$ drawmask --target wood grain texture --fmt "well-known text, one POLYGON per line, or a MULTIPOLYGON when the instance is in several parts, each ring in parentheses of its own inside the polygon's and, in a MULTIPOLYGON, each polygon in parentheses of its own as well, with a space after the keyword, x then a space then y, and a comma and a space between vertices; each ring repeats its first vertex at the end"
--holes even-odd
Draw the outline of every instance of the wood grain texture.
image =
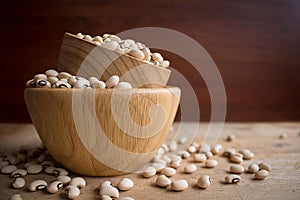
POLYGON ((121 77, 121 81, 130 82, 133 88, 142 87, 165 87, 169 79, 171 72, 170 70, 165 68, 156 66, 135 58, 129 55, 118 53, 79 38, 74 35, 69 33, 65 33, 60 49, 60 52, 58 62, 58 70, 68 72, 72 74, 87 78, 95 76, 100 80, 106 81, 110 76, 117 75, 121 77))
POLYGON ((180 88, 136 89, 55 89, 46 89, 30 88, 25 90, 25 100, 32 120, 44 144, 55 159, 67 168, 74 172, 85 175, 94 176, 109 176, 122 174, 138 170, 142 166, 150 161, 167 136, 169 129, 173 122, 178 107, 180 96, 180 88))
MULTIPOLYGON (((203 168, 203 164, 197 164, 198 170, 192 175, 183 174, 183 167, 192 162, 190 160, 184 161, 181 167, 177 170, 177 174, 170 179, 174 180, 185 179, 189 184, 189 188, 182 192, 173 192, 169 189, 158 188, 155 184, 156 176, 149 179, 142 178, 139 173, 112 177, 84 177, 87 182, 87 187, 81 191, 81 195, 76 199, 99 199, 98 188, 100 184, 106 180, 110 180, 115 186, 123 177, 128 177, 134 181, 135 185, 131 190, 119 193, 121 197, 130 196, 137 200, 142 199, 202 199, 206 200, 211 199, 229 199, 238 200, 243 199, 248 200, 252 199, 279 200, 285 199, 296 200, 300 198, 300 165, 299 161, 300 153, 299 138, 300 122, 292 123, 226 123, 219 141, 225 147, 234 147, 238 149, 247 148, 254 152, 255 158, 249 161, 243 161, 242 166, 247 167, 250 163, 263 161, 268 163, 272 166, 272 170, 268 179, 261 181, 253 180, 253 174, 241 173, 242 181, 237 184, 223 184, 224 177, 228 175, 229 163, 225 157, 214 156, 220 164, 214 169, 203 168), (199 177, 205 174, 211 175, 212 183, 211 187, 206 190, 201 190, 196 186, 196 182, 199 177), (236 135, 236 140, 232 142, 225 142, 224 140, 227 135, 233 133, 236 135), (285 133, 289 136, 285 139, 278 139, 279 134, 285 133)), ((31 125, 0 124, 0 147, 13 151, 18 150, 18 145, 25 144, 39 145, 40 143, 35 141, 37 134, 31 125), (16 138, 23 138, 17 143, 15 142, 16 138)), ((13 194, 20 193, 24 199, 67 199, 61 190, 58 194, 49 194, 46 192, 29 192, 25 189, 13 189, 8 185, 12 180, 6 175, 0 174, 0 199, 6 199, 13 194)), ((38 178, 42 178, 48 181, 54 181, 55 177, 44 174, 37 175, 29 175, 24 178, 28 182, 38 178)), ((208 127, 208 123, 200 123, 198 137, 202 138, 208 127)), ((192 122, 190 123, 185 123, 186 129, 182 131, 189 137, 191 129, 196 123, 192 122)), ((175 131, 179 124, 175 124, 175 131)), ((71 174, 74 178, 77 174, 71 174)))
MULTIPOLYGON (((130 0, 120 2, 115 0, 107 1, 90 0, 82 1, 76 0, 54 1, 46 0, 41 2, 36 0, 24 1, 16 0, 14 1, 2 1, 0 10, 1 36, 0 60, 2 70, 0 103, 1 107, 0 122, 19 122, 30 121, 23 98, 24 83, 36 73, 44 72, 48 68, 57 66, 60 44, 66 31, 74 33, 81 32, 93 35, 106 33, 116 33, 133 28, 148 26, 153 26, 169 28, 179 31, 191 37, 201 44, 209 53, 216 63, 221 73, 226 88, 228 104, 227 120, 300 120, 299 106, 300 98, 299 88, 300 82, 299 76, 300 72, 299 62, 300 46, 300 5, 298 1, 292 0, 248 0, 242 1, 232 0, 221 2, 216 0, 190 1, 168 0, 164 1, 154 0, 150 2, 130 0)), ((198 97, 201 111, 201 120, 208 120, 210 116, 210 99, 205 83, 202 78, 187 61, 171 53, 165 53, 165 57, 171 61, 171 65, 188 79, 198 97)), ((169 85, 176 84, 176 80, 171 76, 169 85)), ((191 106, 187 112, 193 112, 194 108, 191 106)), ((198 52, 191 52, 196 58, 198 52)), ((187 88, 182 88, 183 93, 187 88)))

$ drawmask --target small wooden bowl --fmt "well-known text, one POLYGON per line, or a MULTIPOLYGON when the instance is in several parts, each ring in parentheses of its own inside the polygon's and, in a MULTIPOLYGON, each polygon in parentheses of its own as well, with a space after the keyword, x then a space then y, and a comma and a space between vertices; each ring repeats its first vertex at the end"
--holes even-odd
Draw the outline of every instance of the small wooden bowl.
POLYGON ((99 79, 105 81, 112 75, 117 75, 121 77, 121 81, 130 82, 133 87, 148 87, 154 88, 161 87, 165 87, 169 79, 172 70, 154 65, 126 54, 121 54, 90 42, 79 38, 75 35, 69 33, 65 33, 61 44, 58 62, 58 71, 65 71, 83 77, 88 78, 95 75, 99 79))
POLYGON ((163 143, 173 121, 179 104, 180 94, 180 89, 176 87, 169 87, 163 88, 119 89, 56 89, 26 88, 24 93, 26 105, 34 125, 42 141, 55 160, 70 170, 83 175, 96 176, 109 176, 123 174, 133 172, 140 169, 153 158, 154 154, 163 143))

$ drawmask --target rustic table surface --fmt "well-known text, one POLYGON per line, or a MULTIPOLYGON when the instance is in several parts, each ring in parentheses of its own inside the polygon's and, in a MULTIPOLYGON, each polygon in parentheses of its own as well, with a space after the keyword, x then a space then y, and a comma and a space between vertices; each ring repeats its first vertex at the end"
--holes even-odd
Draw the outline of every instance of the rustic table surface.
MULTIPOLYGON (((242 181, 237 184, 228 184, 224 183, 224 177, 229 174, 228 169, 230 164, 226 158, 218 155, 213 157, 220 163, 217 167, 210 169, 203 167, 203 163, 197 163, 198 169, 196 172, 190 175, 183 173, 183 169, 188 163, 192 163, 192 158, 182 161, 182 166, 177 169, 177 174, 170 178, 173 180, 184 179, 188 181, 190 187, 182 192, 174 192, 167 188, 160 188, 155 185, 155 176, 147 179, 142 177, 139 173, 135 173, 114 177, 85 177, 87 181, 87 187, 82 190, 81 195, 76 199, 100 199, 98 187, 104 180, 110 180, 114 185, 124 177, 129 177, 135 182, 135 186, 131 190, 120 193, 120 197, 130 196, 136 199, 265 199, 300 199, 300 122, 292 122, 274 123, 226 123, 220 136, 217 142, 223 145, 224 148, 231 147, 238 149, 248 148, 255 154, 255 158, 251 160, 242 162, 242 166, 246 167, 251 163, 259 162, 263 161, 268 163, 273 167, 269 177, 264 180, 255 180, 252 173, 241 173, 242 181), (201 189, 196 186, 196 182, 199 177, 205 174, 210 175, 212 180, 212 186, 205 190, 201 189), (231 133, 235 134, 236 138, 234 141, 230 142, 225 141, 226 136, 231 133), (283 139, 279 139, 279 135, 284 133, 288 136, 283 139)), ((17 151, 20 145, 27 145, 39 146, 41 142, 32 124, 0 124, 0 154, 17 151)), ((19 193, 23 199, 67 199, 63 190, 55 194, 50 194, 45 191, 32 192, 28 192, 26 188, 20 189, 13 189, 10 185, 13 179, 6 175, 0 174, 0 199, 8 199, 11 195, 19 193)), ((43 173, 36 175, 26 175, 27 186, 30 181, 38 178, 42 178, 49 182, 56 179, 54 177, 43 173)), ((197 138, 196 140, 200 143, 204 139, 204 134, 208 127, 208 123, 200 123, 197 138)), ((184 127, 180 131, 187 136, 195 133, 192 131, 197 123, 184 123, 184 127)), ((178 129, 179 124, 176 123, 174 132, 178 129)), ((206 138, 217 138, 213 134, 206 138)), ((72 178, 77 175, 71 174, 72 178)))

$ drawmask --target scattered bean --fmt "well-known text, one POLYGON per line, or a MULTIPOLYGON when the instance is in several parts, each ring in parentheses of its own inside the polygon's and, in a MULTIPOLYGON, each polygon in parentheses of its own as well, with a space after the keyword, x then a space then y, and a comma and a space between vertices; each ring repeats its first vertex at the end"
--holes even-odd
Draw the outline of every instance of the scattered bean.
POLYGON ((55 181, 51 182, 51 183, 47 185, 47 191, 50 193, 55 193, 59 191, 59 190, 63 188, 63 183, 60 181, 55 181))
POLYGON ((237 183, 241 181, 241 177, 239 175, 231 174, 233 175, 229 175, 225 177, 225 182, 230 183, 237 183))
POLYGON ((32 182, 31 182, 28 187, 28 190, 33 192, 34 191, 42 190, 46 188, 47 186, 47 182, 43 180, 36 180, 32 182))
POLYGON ((29 165, 27 168, 27 172, 30 174, 36 174, 40 173, 43 169, 42 165, 36 164, 32 164, 34 165, 29 165))
POLYGON ((200 188, 205 189, 209 187, 210 187, 211 183, 211 180, 209 176, 207 175, 203 175, 205 176, 202 176, 198 179, 197 184, 200 188))
POLYGON ((229 170, 231 173, 240 174, 244 172, 244 167, 240 165, 231 165, 229 169, 229 170))
POLYGON ((57 180, 61 182, 65 185, 69 183, 71 180, 72 179, 68 176, 64 175, 59 175, 57 178, 57 180))
POLYGON ((182 191, 188 188, 188 184, 186 180, 176 180, 172 182, 171 185, 171 189, 175 191, 182 191))
POLYGON ((207 160, 205 163, 205 167, 209 168, 213 168, 217 166, 218 165, 218 161, 216 160, 212 160, 214 159, 210 160, 207 160))
POLYGON ((160 175, 156 180, 156 184, 161 187, 166 187, 170 185, 172 181, 164 175, 160 175))
POLYGON ((176 174, 176 169, 169 167, 164 168, 160 173, 163 175, 167 175, 166 176, 170 177, 176 174))
POLYGON ((253 173, 257 173, 255 172, 259 171, 259 166, 257 164, 253 163, 254 164, 250 164, 248 167, 248 172, 253 173))
POLYGON ((106 187, 101 187, 100 189, 100 193, 101 197, 103 195, 111 196, 109 197, 115 198, 119 198, 119 193, 118 189, 112 186, 108 186, 106 187))
POLYGON ((85 178, 84 180, 82 177, 76 177, 72 179, 71 180, 69 184, 70 185, 72 185, 80 189, 85 188, 86 184, 85 178))
POLYGON ((267 164, 268 163, 260 162, 262 163, 258 163, 260 164, 258 165, 260 170, 264 170, 271 171, 272 169, 271 165, 267 164))
POLYGON ((151 164, 152 166, 153 167, 157 170, 155 171, 159 173, 167 166, 165 164, 159 163, 153 163, 151 164))
POLYGON ((190 174, 196 171, 197 170, 197 166, 193 164, 191 164, 187 165, 184 169, 184 172, 188 174, 190 174))
POLYGON ((129 178, 125 178, 123 179, 118 183, 117 188, 120 190, 125 191, 130 189, 134 186, 134 182, 130 179, 129 178))
POLYGON ((215 155, 219 154, 220 152, 221 154, 222 148, 223 148, 221 144, 217 144, 212 148, 211 152, 215 155))
POLYGON ((14 171, 18 169, 17 168, 15 165, 5 165, 7 166, 3 166, 1 169, 1 173, 4 174, 10 174, 14 171))
POLYGON ((193 158, 194 156, 194 161, 197 162, 203 162, 207 160, 207 159, 206 155, 202 153, 197 153, 199 154, 194 154, 193 158))
POLYGON ((156 173, 156 169, 154 167, 150 166, 146 168, 143 172, 143 176, 146 178, 148 178, 154 176, 156 173))
POLYGON ((12 187, 17 189, 22 188, 24 187, 26 183, 24 179, 20 177, 18 177, 18 179, 17 177, 13 183, 12 182, 12 187))
POLYGON ((73 199, 77 198, 80 194, 80 190, 76 187, 72 185, 68 185, 65 189, 66 190, 64 190, 67 195, 69 199, 73 199))
POLYGON ((279 139, 283 139, 287 138, 287 134, 285 133, 283 133, 279 135, 279 139))
POLYGON ((267 178, 269 174, 269 172, 267 170, 263 169, 260 170, 255 173, 255 178, 259 180, 262 180, 267 178))
POLYGON ((18 169, 14 170, 11 174, 11 177, 15 178, 22 177, 26 176, 27 175, 27 171, 23 169, 18 169))

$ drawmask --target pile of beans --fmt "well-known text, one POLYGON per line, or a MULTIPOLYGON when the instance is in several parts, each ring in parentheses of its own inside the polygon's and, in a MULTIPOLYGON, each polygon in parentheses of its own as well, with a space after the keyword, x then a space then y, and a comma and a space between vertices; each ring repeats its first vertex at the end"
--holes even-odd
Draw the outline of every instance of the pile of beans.
POLYGON ((62 89, 79 88, 86 88, 103 89, 107 88, 124 89, 128 89, 133 88, 131 84, 127 82, 120 82, 120 80, 119 76, 115 75, 114 75, 110 77, 104 82, 95 77, 91 77, 88 79, 81 77, 72 75, 66 72, 57 72, 57 71, 53 69, 48 69, 50 70, 45 71, 45 73, 35 75, 33 79, 27 81, 26 84, 27 87, 40 88, 58 88, 62 89))
POLYGON ((102 36, 97 36, 93 37, 87 34, 85 35, 81 33, 78 33, 77 36, 79 38, 97 45, 108 49, 122 54, 126 54, 132 56, 136 58, 161 67, 169 67, 170 63, 170 61, 164 59, 162 55, 160 53, 154 52, 152 53, 148 47, 144 44, 140 42, 137 42, 132 39, 124 39, 124 40, 115 35, 109 34, 105 34, 102 36))
MULTIPOLYGON (((58 192, 64 188, 64 191, 68 199, 74 199, 78 197, 87 184, 85 179, 81 177, 71 177, 68 171, 60 166, 54 160, 44 147, 33 148, 21 146, 19 151, 12 154, 5 154, 0 156, 0 165, 1 173, 10 176, 12 179, 11 187, 17 189, 21 189, 26 187, 28 192, 34 192, 42 190, 47 190, 48 193, 53 194, 58 192), (45 180, 38 178, 29 183, 26 182, 24 177, 30 175, 37 175, 41 173, 47 174, 53 176, 52 180, 48 182, 45 180)), ((110 182, 106 181, 99 186, 99 193, 102 199, 106 199, 119 198, 119 191, 126 191, 134 187, 134 182, 128 178, 123 178, 117 185, 116 187, 112 186, 110 182)), ((15 194, 9 199, 14 200, 21 200, 22 198, 20 194, 15 194)), ((122 197, 123 200, 131 200, 134 198, 128 197, 122 197)))
MULTIPOLYGON (((177 146, 186 142, 187 138, 182 137, 179 141, 172 141, 169 145, 163 144, 154 157, 150 166, 145 168, 142 174, 146 179, 155 176, 157 173, 156 183, 158 187, 166 188, 170 185, 171 190, 178 191, 182 191, 188 188, 188 182, 185 180, 172 180, 169 178, 175 176, 178 168, 182 165, 182 161, 190 158, 195 163, 203 163, 203 167, 209 168, 213 168, 218 165, 218 161, 212 158, 215 156, 221 156, 228 157, 228 161, 231 163, 237 163, 237 164, 229 166, 229 175, 225 176, 223 182, 230 184, 239 182, 242 180, 241 176, 237 175, 242 173, 246 170, 240 165, 245 160, 250 160, 254 158, 254 154, 248 149, 242 149, 239 151, 233 148, 229 148, 224 150, 221 144, 217 144, 212 147, 207 144, 198 144, 197 142, 193 142, 186 150, 177 151, 177 146)), ((254 178, 260 180, 267 178, 271 169, 271 166, 262 162, 258 164, 254 163, 250 164, 247 173, 254 173, 254 178)), ((203 175, 198 178, 197 183, 197 187, 204 189, 210 187, 212 183, 211 178, 207 175, 203 175)), ((197 171, 197 165, 189 163, 185 164, 183 169, 185 174, 191 174, 197 171)), ((232 134, 226 138, 226 141, 233 141, 236 137, 232 134)))
MULTIPOLYGON (((155 181, 157 186, 161 188, 169 188, 174 191, 182 191, 188 188, 190 180, 176 179, 176 175, 180 169, 187 174, 192 174, 198 170, 196 163, 200 163, 206 168, 210 169, 218 166, 218 160, 213 158, 217 156, 227 157, 230 164, 227 170, 225 170, 230 174, 224 175, 223 183, 234 184, 242 181, 241 174, 246 172, 254 174, 254 178, 258 180, 266 179, 269 175, 271 168, 269 164, 262 162, 254 162, 250 164, 246 171, 241 164, 244 160, 250 160, 254 158, 254 154, 250 150, 246 149, 237 150, 233 148, 228 148, 224 150, 221 144, 217 144, 213 147, 207 144, 199 144, 195 141, 185 150, 178 150, 178 147, 186 142, 187 138, 183 137, 178 141, 172 141, 169 145, 163 144, 158 150, 151 163, 143 170, 142 175, 145 178, 157 176, 155 181), (240 159, 232 159, 232 157, 237 157, 240 159), (183 162, 185 160, 188 162, 183 162)), ((87 184, 83 177, 73 177, 72 179, 67 170, 58 165, 44 147, 36 148, 24 147, 20 147, 19 151, 13 154, 8 154, 0 156, 0 165, 1 173, 9 175, 13 180, 11 184, 12 188, 20 189, 26 186, 28 191, 33 192, 40 190, 46 190, 50 193, 56 193, 64 188, 67 198, 72 199, 77 198, 80 194, 82 189, 86 187, 87 184), (53 176, 53 180, 47 182, 41 179, 37 179, 26 185, 25 176, 38 174, 40 173, 49 174, 53 176)), ((135 183, 129 178, 124 178, 114 185, 108 180, 101 183, 99 187, 99 194, 102 199, 112 199, 117 198, 125 200, 133 200, 133 197, 123 197, 119 198, 120 192, 129 190, 134 187, 135 183)), ((210 176, 205 174, 199 177, 196 181, 196 186, 202 189, 207 189, 213 184, 210 176)), ((19 194, 14 194, 11 199, 22 199, 19 194)))

